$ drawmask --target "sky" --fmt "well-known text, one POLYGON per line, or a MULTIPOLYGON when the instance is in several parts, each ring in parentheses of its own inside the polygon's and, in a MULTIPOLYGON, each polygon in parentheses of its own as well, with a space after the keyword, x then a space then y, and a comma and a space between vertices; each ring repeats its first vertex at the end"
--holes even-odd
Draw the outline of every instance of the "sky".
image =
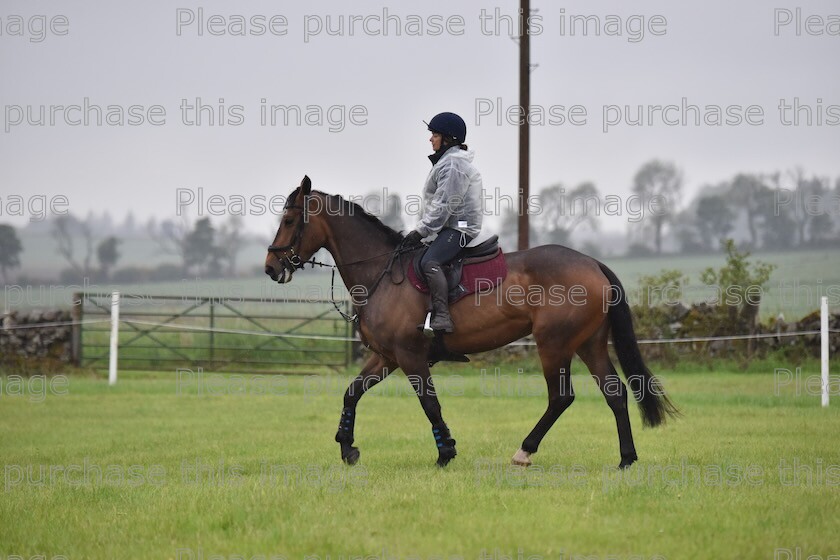
MULTIPOLYGON (((517 126, 508 122, 508 108, 518 104, 518 48, 508 28, 520 5, 517 1, 386 3, 375 1, 225 2, 4 1, 0 9, 0 223, 23 225, 38 217, 26 209, 22 217, 8 202, 38 196, 67 201, 56 209, 82 216, 107 211, 119 222, 130 210, 138 221, 175 217, 179 211, 191 219, 212 213, 206 205, 198 206, 200 188, 205 201, 215 194, 224 209, 241 196, 248 202, 288 194, 306 173, 317 189, 346 196, 386 190, 403 196, 419 194, 430 166, 427 120, 442 110, 461 114, 468 125, 468 140, 488 193, 516 197, 518 171, 517 126), (306 118, 301 122, 262 122, 261 111, 275 105, 297 106, 306 118), (67 108, 87 104, 124 114, 124 123, 95 125, 96 114, 67 108), (240 15, 245 21, 245 37, 236 35, 240 15), (194 105, 205 105, 198 125, 194 105)), ((840 45, 840 4, 829 2, 533 2, 531 102, 545 119, 532 125, 531 193, 558 182, 570 187, 591 180, 603 195, 630 197, 633 174, 651 158, 673 161, 684 173, 685 202, 704 185, 726 181, 739 172, 770 173, 801 166, 810 174, 840 178, 840 74, 835 56, 840 45), (718 108, 731 122, 717 125, 693 123, 697 112, 705 119, 718 108), (806 107, 780 115, 779 103, 806 107), (681 122, 684 104, 698 107, 681 122), (567 111, 576 106, 577 124, 570 124, 567 111), (649 106, 674 106, 666 114, 649 106), (589 16, 585 30, 576 16, 589 16)), ((261 215, 245 217, 251 232, 270 232, 277 218, 266 208, 261 215)), ((606 220, 606 229, 621 230, 626 216, 606 220)), ((243 210, 260 214, 259 204, 249 204, 243 210)))

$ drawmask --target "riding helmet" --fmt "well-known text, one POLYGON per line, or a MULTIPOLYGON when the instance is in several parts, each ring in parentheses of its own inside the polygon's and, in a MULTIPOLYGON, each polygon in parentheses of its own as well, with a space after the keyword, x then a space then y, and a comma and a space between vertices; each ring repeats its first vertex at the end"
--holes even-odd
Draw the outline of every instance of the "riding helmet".
POLYGON ((426 123, 429 131, 442 134, 442 135, 453 139, 458 143, 464 143, 466 139, 466 125, 463 119, 455 113, 447 112, 443 112, 434 116, 430 122, 426 123))

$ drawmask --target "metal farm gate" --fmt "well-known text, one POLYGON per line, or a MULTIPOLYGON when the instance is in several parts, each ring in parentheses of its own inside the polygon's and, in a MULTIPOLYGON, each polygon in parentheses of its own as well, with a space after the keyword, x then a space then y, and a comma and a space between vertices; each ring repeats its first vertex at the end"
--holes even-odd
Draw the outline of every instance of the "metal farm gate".
MULTIPOLYGON (((199 367, 209 370, 285 372, 298 373, 326 368, 340 370, 348 366, 358 348, 351 325, 342 319, 329 300, 285 299, 278 301, 250 298, 220 298, 193 296, 164 296, 137 294, 121 294, 119 311, 119 360, 121 368, 132 369, 190 368, 199 367)), ((81 366, 108 367, 111 306, 112 294, 83 292, 74 295, 73 319, 77 322, 73 338, 73 352, 76 364, 81 366)), ((345 312, 349 312, 349 302, 339 302, 345 312)))

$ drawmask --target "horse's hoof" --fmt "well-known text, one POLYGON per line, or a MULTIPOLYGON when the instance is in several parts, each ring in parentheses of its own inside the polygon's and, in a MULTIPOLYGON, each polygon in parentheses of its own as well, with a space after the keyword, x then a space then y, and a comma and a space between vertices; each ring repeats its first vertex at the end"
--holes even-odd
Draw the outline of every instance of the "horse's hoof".
POLYGON ((444 447, 439 448, 439 455, 438 459, 436 463, 438 467, 443 467, 447 466, 452 459, 457 455, 456 447, 448 447, 444 446, 444 447))
POLYGON ((519 449, 513 457, 512 460, 512 464, 514 465, 526 467, 531 466, 532 462, 530 458, 530 453, 526 452, 521 449, 519 449))
POLYGON ((626 469, 630 467, 637 459, 637 456, 633 455, 635 456, 627 457, 622 457, 622 459, 618 467, 620 469, 626 469))
POLYGON ((360 450, 356 447, 350 447, 346 452, 342 449, 342 461, 348 465, 355 465, 358 461, 360 457, 360 450))

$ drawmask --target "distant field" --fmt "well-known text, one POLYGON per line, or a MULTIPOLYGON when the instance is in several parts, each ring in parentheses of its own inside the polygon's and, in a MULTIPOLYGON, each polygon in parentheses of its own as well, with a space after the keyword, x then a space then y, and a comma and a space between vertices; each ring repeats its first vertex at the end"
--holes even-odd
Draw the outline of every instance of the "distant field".
MULTIPOLYGON (((50 235, 31 235, 21 236, 23 250, 21 257, 21 269, 16 271, 32 277, 56 277, 59 270, 69 267, 56 251, 56 244, 50 235)), ((130 266, 153 267, 166 263, 178 263, 178 257, 163 252, 155 242, 148 238, 130 238, 122 240, 119 246, 120 259, 117 264, 117 269, 130 266)), ((271 242, 267 234, 265 243, 249 242, 241 251, 238 261, 241 268, 245 270, 258 268, 265 256, 265 247, 271 242)), ((74 243, 77 260, 83 260, 84 244, 81 238, 75 238, 74 243)), ((96 265, 95 254, 93 260, 96 265)))
POLYGON ((64 395, 32 389, 19 396, 0 395, 0 447, 3 459, 0 507, 0 556, 91 558, 242 558, 416 560, 440 559, 501 560, 608 558, 618 559, 767 558, 827 558, 840 551, 836 514, 840 509, 839 393, 826 410, 804 385, 817 371, 814 363, 806 363, 799 382, 777 383, 771 363, 752 373, 725 371, 658 372, 684 417, 662 428, 642 430, 635 404, 630 414, 640 461, 626 472, 617 472, 618 452, 614 419, 590 377, 577 370, 574 383, 578 398, 547 436, 528 471, 508 466, 510 457, 545 408, 545 391, 533 365, 519 373, 510 365, 483 375, 472 367, 447 365, 436 378, 444 414, 458 442, 459 455, 445 471, 433 466, 436 453, 429 425, 404 375, 397 373, 360 401, 356 437, 363 456, 356 467, 343 466, 334 440, 346 377, 336 376, 221 377, 206 385, 195 377, 179 382, 175 373, 124 372, 115 388, 100 378, 71 376, 64 395))
MULTIPOLYGON (((787 321, 796 320, 819 308, 820 295, 829 295, 832 308, 840 308, 840 250, 813 250, 778 253, 757 253, 751 256, 752 261, 762 261, 778 265, 764 291, 760 316, 765 319, 783 313, 787 321)), ((329 271, 317 269, 299 273, 292 285, 282 286, 273 283, 259 271, 266 251, 261 244, 249 244, 238 259, 242 278, 222 280, 185 279, 179 282, 88 286, 92 290, 109 291, 116 289, 126 293, 190 296, 209 296, 228 299, 247 297, 259 298, 272 305, 286 298, 320 299, 329 298, 329 271)), ((636 288, 640 276, 655 274, 664 269, 679 269, 690 279, 684 295, 687 302, 712 301, 716 295, 715 291, 701 284, 698 274, 707 267, 719 268, 725 263, 722 255, 670 256, 658 258, 607 258, 603 260, 621 277, 631 299, 637 298, 636 288)), ((27 289, 15 285, 4 289, 4 304, 14 309, 57 306, 68 307, 77 288, 38 286, 27 289)), ((30 275, 54 274, 56 266, 63 266, 54 251, 52 240, 45 237, 26 240, 23 266, 30 275)), ((118 266, 155 266, 164 262, 174 262, 173 257, 163 254, 150 240, 127 240, 121 248, 123 257, 118 266)), ((337 299, 347 295, 339 278, 336 293, 337 299)))

